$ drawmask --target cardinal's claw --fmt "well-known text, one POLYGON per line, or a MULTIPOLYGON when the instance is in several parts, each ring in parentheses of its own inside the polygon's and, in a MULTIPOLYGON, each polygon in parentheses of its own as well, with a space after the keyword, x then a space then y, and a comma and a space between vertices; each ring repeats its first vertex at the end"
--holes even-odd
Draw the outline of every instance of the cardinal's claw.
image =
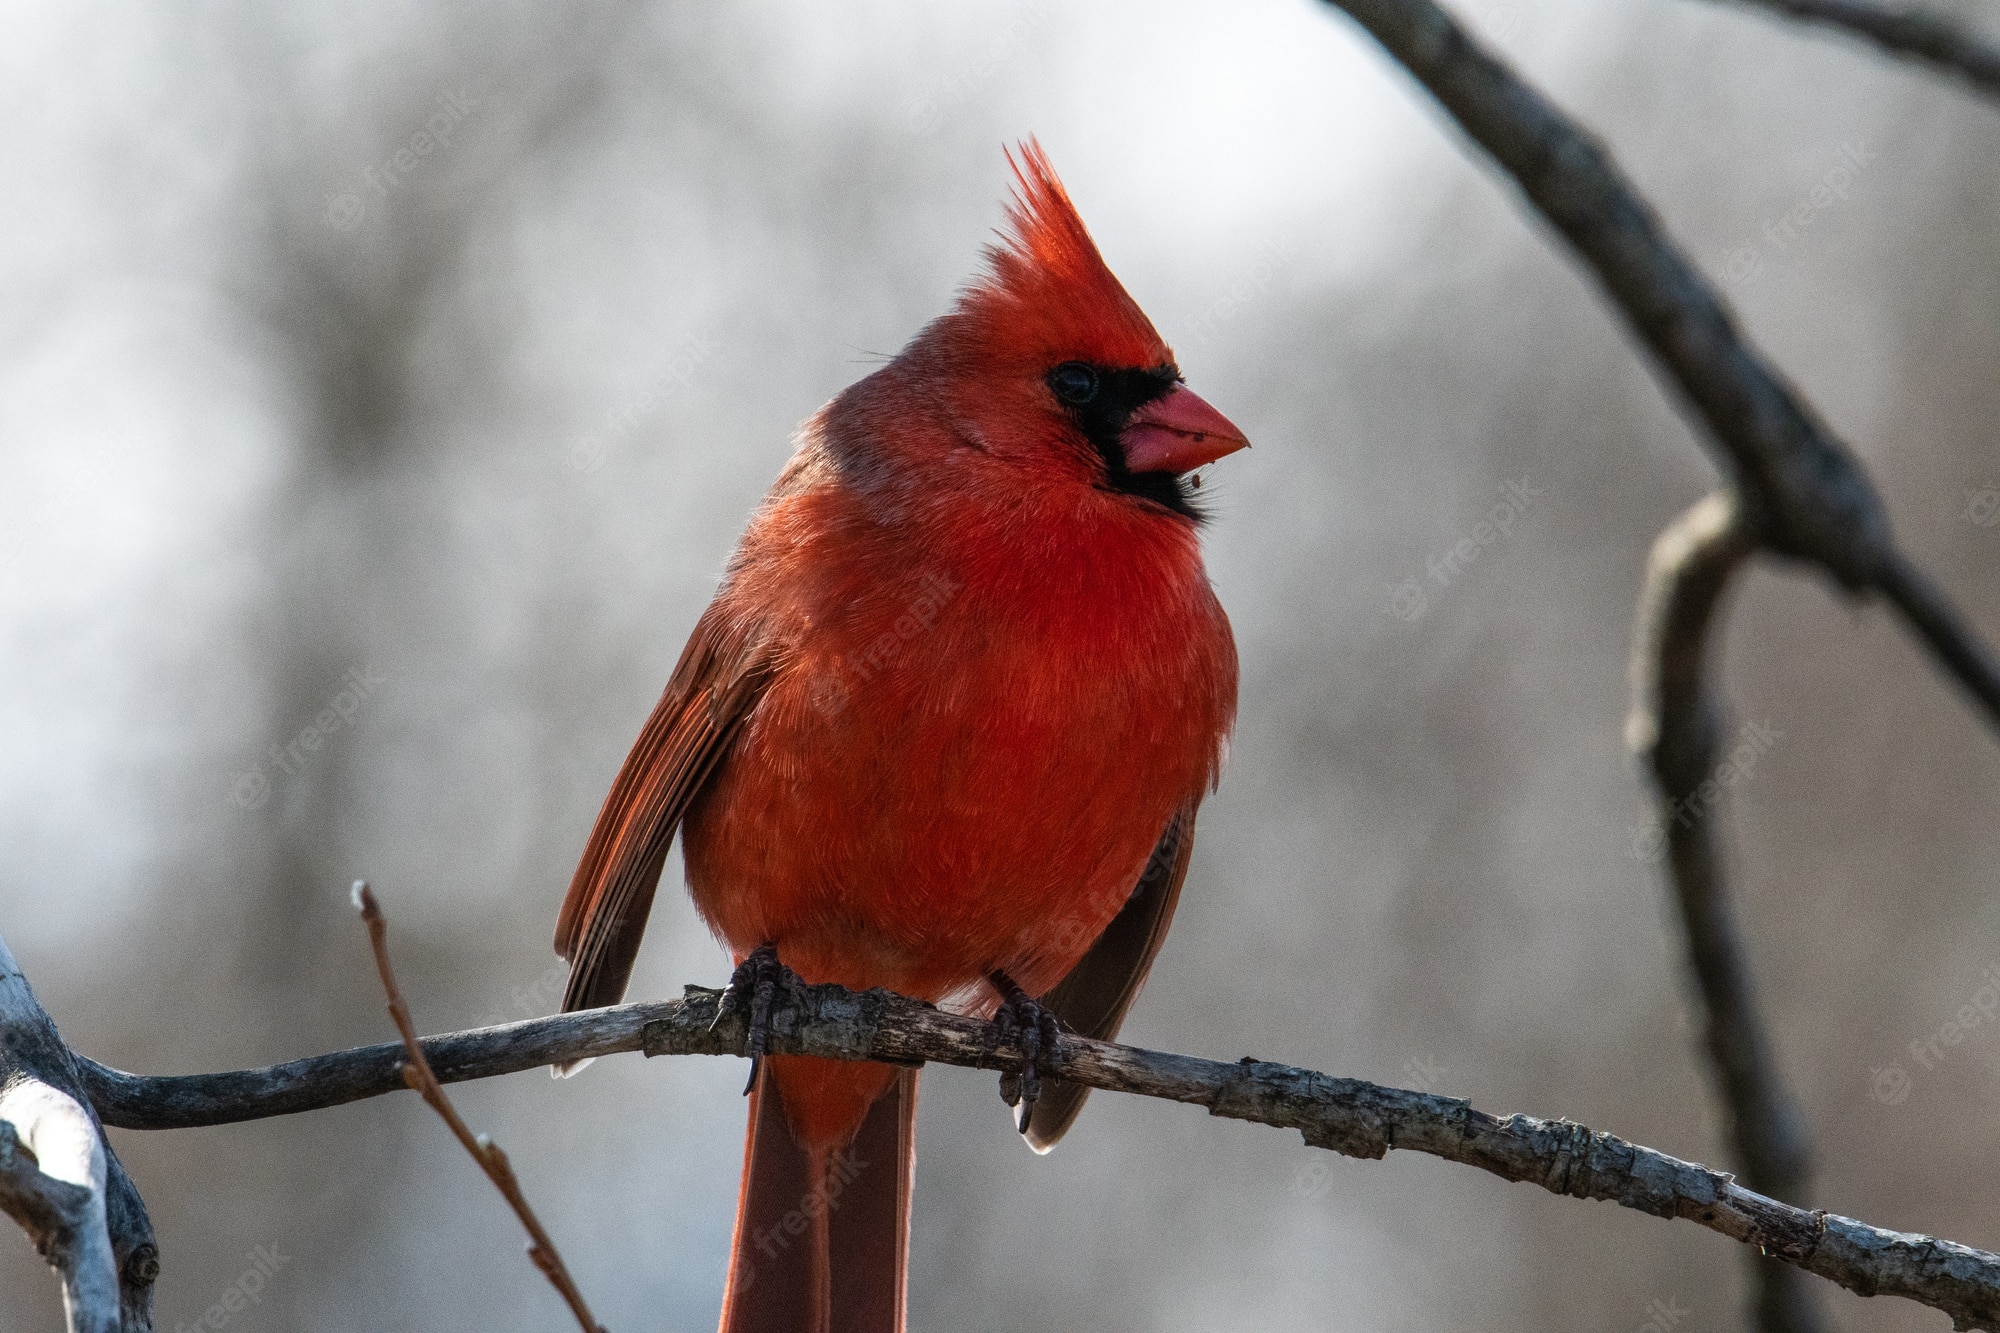
POLYGON ((1039 1100, 1043 1077, 1052 1077, 1061 1034, 1055 1014, 1032 998, 1005 973, 995 970, 988 978, 1003 999, 994 1017, 995 1047, 1018 1041, 1024 1055, 1019 1069, 1005 1072, 1000 1076, 1000 1093, 1008 1107, 1018 1107, 1017 1130, 1025 1135, 1030 1127, 1035 1104, 1039 1100))
POLYGON ((797 986, 799 978, 780 962, 775 944, 766 943, 753 951, 737 966, 718 1007, 716 1023, 747 1006, 749 1015, 744 1052, 751 1062, 750 1075, 744 1089, 745 1096, 754 1088, 768 1044, 771 1013, 778 986, 797 986))

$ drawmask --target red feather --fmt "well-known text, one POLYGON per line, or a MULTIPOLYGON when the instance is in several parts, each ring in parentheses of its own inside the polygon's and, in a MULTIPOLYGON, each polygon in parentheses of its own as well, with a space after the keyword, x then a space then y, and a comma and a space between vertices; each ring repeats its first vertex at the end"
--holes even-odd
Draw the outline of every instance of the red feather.
MULTIPOLYGON (((987 976, 999 969, 1094 1035, 1112 1035, 1160 944, 1187 864, 1195 807, 1217 778, 1234 712, 1237 666, 1230 628, 1202 566, 1196 524, 1154 477, 1150 491, 1120 474, 1119 443, 1057 397, 1050 372, 1075 361, 1153 396, 1105 429, 1148 432, 1149 456, 1218 455, 1242 444, 1233 426, 1178 385, 1171 352, 1105 265, 1038 145, 1019 155, 1011 237, 988 253, 990 272, 880 370, 843 392, 803 427, 797 454, 744 535, 716 600, 599 817, 565 907, 559 947, 578 964, 571 1001, 608 1004, 623 987, 667 841, 680 823, 689 884, 700 913, 739 959, 767 941, 803 978, 991 1009, 987 976)), ((738 1266, 795 1265, 798 1327, 901 1327, 841 1311, 900 1309, 902 1255, 906 1193, 842 1214, 780 1254, 758 1250, 793 1182, 820 1189, 887 1089, 914 1108, 914 1078, 883 1066, 773 1057, 758 1099, 737 1234, 738 1266), (858 1274, 824 1276, 842 1255, 871 1255, 896 1284, 893 1302, 858 1274), (774 1140, 766 1098, 776 1097, 786 1130, 774 1140)), ((890 1115, 877 1139, 896 1159, 878 1168, 907 1181, 908 1136, 890 1115)), ((733 1299, 726 1328, 775 1327, 771 1306, 733 1299)), ((1036 1146, 1052 1144, 1081 1100, 1073 1094, 1036 1146)))

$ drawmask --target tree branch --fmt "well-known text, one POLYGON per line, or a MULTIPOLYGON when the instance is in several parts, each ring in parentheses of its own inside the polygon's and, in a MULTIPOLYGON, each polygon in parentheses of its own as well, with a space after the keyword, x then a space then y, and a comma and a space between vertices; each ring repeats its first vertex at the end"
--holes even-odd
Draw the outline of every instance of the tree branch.
POLYGON ((1528 200, 1571 244, 1692 410, 1737 488, 1746 525, 1759 545, 1773 553, 1813 562, 1849 590, 1884 593, 1931 648, 1937 659, 2000 726, 2000 665, 1940 594, 1896 550, 1881 500, 1853 455, 1737 329, 1721 299, 1672 244, 1658 220, 1603 147, 1482 48, 1432 0, 1325 0, 1357 21, 1430 92, 1466 133, 1512 176, 1528 200))
MULTIPOLYGON (((1091 1087, 1199 1105, 1216 1115, 1301 1131, 1307 1144, 1359 1158, 1381 1158, 1391 1147, 1420 1151, 1565 1195, 1610 1201, 1660 1217, 1687 1219, 1857 1292, 1904 1296, 1950 1314, 1960 1327, 2000 1331, 2000 1256, 1930 1237, 1882 1230, 1844 1217, 1793 1207, 1738 1185, 1730 1176, 1570 1122, 1517 1115, 1499 1119, 1460 1101, 1250 1059, 1232 1064, 1065 1036, 1054 1060, 1056 1075, 1091 1087)), ((385 1044, 233 1073, 148 1078, 81 1062, 92 1098, 108 1123, 138 1130, 227 1123, 339 1104, 400 1089, 400 1045, 385 1044)), ((637 1049, 651 1055, 742 1055, 747 1021, 740 1011, 719 1016, 720 991, 688 986, 683 1000, 618 1006, 424 1039, 423 1049, 439 1079, 449 1083, 637 1049)), ((877 990, 859 994, 825 984, 779 993, 771 1015, 772 1052, 907 1065, 930 1062, 1001 1071, 1018 1069, 1024 1053, 992 1025, 877 990)))
POLYGON ((1869 42, 1892 57, 1926 63, 1965 82, 1987 96, 2000 96, 2000 48, 1984 40, 1972 29, 1943 14, 1928 9, 1889 8, 1869 0, 1735 0, 1738 4, 1767 10, 1786 17, 1829 27, 1869 42))
POLYGON ((69 1333, 151 1333, 152 1286, 158 1274, 158 1251, 146 1210, 87 1103, 75 1058, 38 1002, 5 943, 0 938, 0 1209, 22 1226, 40 1254, 61 1276, 69 1333))
POLYGON ((438 1115, 497 1188, 531 1238, 527 1251, 530 1260, 562 1297, 584 1333, 608 1333, 596 1321, 554 1243, 527 1200, 503 1150, 484 1135, 474 1135, 448 1098, 426 1059, 407 1005, 396 983, 386 941, 387 923, 366 881, 355 882, 351 897, 365 924, 392 1019, 398 1029, 407 1058, 398 1071, 406 1085, 417 1092, 438 1115))
MULTIPOLYGON (((1696 503, 1663 531, 1650 551, 1631 664, 1635 697, 1626 730, 1628 744, 1651 768, 1661 807, 1660 823, 1639 851, 1655 853, 1664 842, 1691 969, 1705 1016, 1705 1047, 1725 1113, 1733 1159, 1748 1187, 1762 1194, 1794 1200, 1804 1198, 1809 1154, 1804 1121, 1784 1089, 1755 999, 1750 969, 1734 919, 1713 822, 1720 796, 1762 752, 1754 734, 1744 743, 1751 753, 1718 763, 1727 716, 1705 684, 1709 634, 1716 609, 1752 547, 1733 495, 1720 491, 1696 503)), ((1753 1258, 1757 1326, 1767 1333, 1806 1333, 1822 1326, 1797 1269, 1753 1258)))
POLYGON ((121 1317, 117 1271, 107 1228, 105 1202, 105 1159, 87 1110, 77 1101, 33 1078, 22 1078, 0 1098, 0 1208, 24 1228, 40 1256, 61 1275, 69 1333, 120 1333, 121 1317), (39 1168, 46 1161, 50 1174, 39 1168))

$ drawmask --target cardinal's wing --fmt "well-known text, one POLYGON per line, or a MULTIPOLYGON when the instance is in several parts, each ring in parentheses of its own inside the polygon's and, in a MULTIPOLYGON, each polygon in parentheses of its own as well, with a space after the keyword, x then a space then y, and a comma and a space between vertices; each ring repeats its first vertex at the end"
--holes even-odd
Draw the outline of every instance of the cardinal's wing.
POLYGON ((669 847, 690 803, 716 768, 772 676, 771 655, 756 642, 725 630, 723 616, 712 605, 695 629, 662 696, 630 752, 599 813, 561 911, 555 934, 555 951, 572 964, 562 1007, 565 1012, 615 1004, 626 988, 669 847))
MULTIPOLYGON (((1190 862, 1194 838, 1196 802, 1190 801, 1171 817, 1133 891, 1124 906, 1074 968, 1040 1000, 1055 1013, 1065 1029, 1099 1040, 1114 1039, 1166 936, 1190 862)), ((1080 1112, 1090 1089, 1078 1083, 1050 1082, 1033 1109, 1027 1139, 1036 1152, 1046 1152, 1058 1142, 1080 1112)))

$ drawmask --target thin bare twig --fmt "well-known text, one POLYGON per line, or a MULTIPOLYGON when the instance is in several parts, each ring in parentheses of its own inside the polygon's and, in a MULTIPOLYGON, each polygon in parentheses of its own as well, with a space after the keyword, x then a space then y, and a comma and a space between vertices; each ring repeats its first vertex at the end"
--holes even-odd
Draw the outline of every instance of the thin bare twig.
POLYGON ((1884 594, 1996 725, 2000 725, 2000 664, 1940 593, 1896 550, 1881 499, 1851 452, 1738 330, 1723 301, 1670 241, 1657 218, 1602 146, 1479 45, 1432 0, 1325 0, 1357 21, 1430 92, 1466 133, 1514 179, 1531 205, 1569 241, 1679 393, 1707 427, 1707 435, 1736 486, 1748 530, 1766 551, 1815 563, 1848 590, 1884 594))
POLYGON ((594 1319, 561 1256, 526 1199, 504 1152, 485 1135, 474 1135, 446 1096, 419 1040, 406 1005, 396 984, 386 945, 386 922, 366 881, 355 882, 352 898, 365 923, 392 1017, 400 1033, 407 1060, 399 1065, 400 1078, 435 1110, 505 1198, 530 1236, 528 1256, 566 1302, 585 1333, 607 1333, 594 1319))
POLYGON ((1739 4, 1835 29, 1868 42, 1893 57, 1926 63, 1990 96, 2000 96, 2000 48, 1949 16, 1928 8, 1892 7, 1866 0, 1734 0, 1739 4))
MULTIPOLYGON (((1055 1075, 1087 1086, 1205 1106, 1212 1114, 1301 1131, 1308 1144, 1360 1158, 1381 1158, 1391 1147, 1420 1151, 1565 1195, 1609 1201, 1660 1217, 1686 1219, 1862 1294, 1903 1296, 1949 1313, 1962 1327, 2000 1331, 2000 1255, 1783 1203, 1738 1185, 1731 1176, 1564 1120, 1492 1116, 1457 1100, 1253 1060, 1226 1063, 1066 1036, 1054 1058, 1055 1075)), ((479 1078, 634 1050, 656 1055, 743 1055, 748 1020, 739 1009, 719 1016, 722 992, 690 986, 683 999, 586 1011, 426 1039, 422 1044, 441 1080, 479 1078)), ((84 1064, 88 1085, 106 1122, 138 1129, 224 1123, 348 1102, 393 1090, 397 1047, 374 1046, 235 1073, 149 1078, 84 1064)), ((995 1026, 877 990, 861 994, 825 985, 788 988, 773 1003, 770 1050, 778 1053, 910 1065, 929 1061, 996 1071, 1017 1069, 1024 1055, 1014 1038, 995 1039, 995 1026)))
MULTIPOLYGON (((1716 802, 1763 748, 1752 734, 1730 759, 1719 762, 1727 716, 1706 683, 1710 630, 1719 604, 1752 547, 1733 496, 1725 490, 1700 500, 1661 532, 1649 555, 1631 662, 1634 694, 1626 741, 1651 769, 1661 807, 1660 824, 1641 850, 1655 852, 1664 844, 1689 961, 1705 1016, 1704 1043, 1723 1108, 1734 1161, 1746 1185, 1760 1193, 1797 1202, 1804 1198, 1810 1153, 1803 1119, 1785 1089, 1756 1003, 1749 966, 1732 910, 1715 830, 1716 802)), ((1798 1269, 1752 1256, 1756 1326, 1766 1333, 1808 1333, 1823 1326, 1798 1269)))

